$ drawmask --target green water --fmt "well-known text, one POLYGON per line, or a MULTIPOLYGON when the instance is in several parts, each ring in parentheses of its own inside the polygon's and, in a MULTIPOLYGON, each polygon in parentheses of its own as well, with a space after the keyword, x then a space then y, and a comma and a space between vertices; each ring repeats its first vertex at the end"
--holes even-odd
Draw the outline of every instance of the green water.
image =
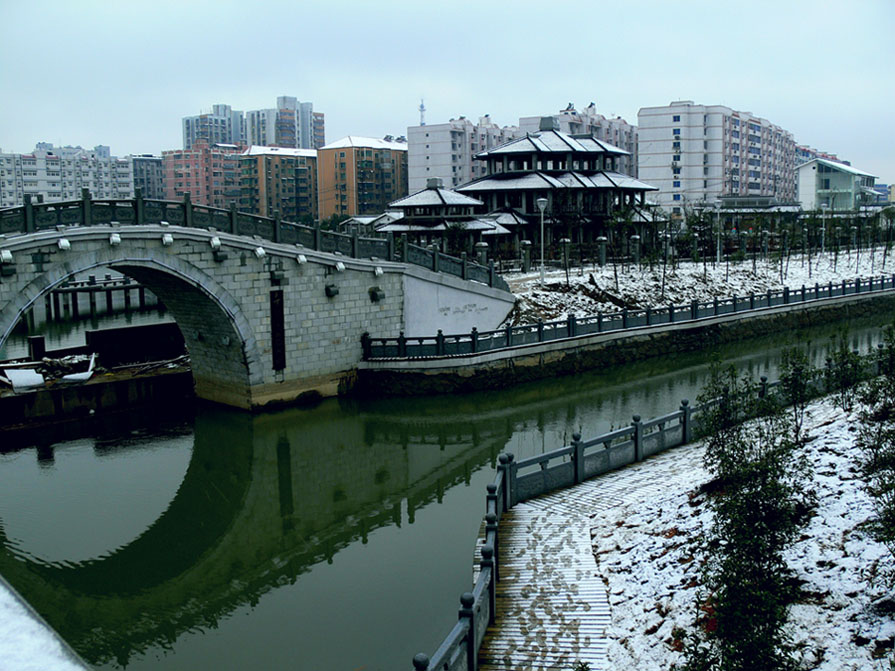
MULTIPOLYGON (((257 416, 203 405, 172 416, 119 418, 94 428, 90 435, 59 440, 47 435, 41 444, 0 453, 0 572, 83 657, 100 668, 157 669, 283 669, 374 670, 409 669, 415 652, 432 652, 456 620, 460 594, 471 586, 473 546, 484 510, 484 492, 500 452, 529 456, 568 443, 575 430, 588 436, 629 423, 634 413, 648 418, 677 409, 682 398, 695 399, 713 357, 728 360, 754 375, 776 376, 776 364, 789 333, 716 351, 680 356, 472 395, 368 400, 329 400, 312 409, 289 410, 257 416)), ((884 317, 852 328, 852 345, 865 350, 875 346, 884 317)), ((822 362, 833 327, 800 334, 816 363, 822 362)))

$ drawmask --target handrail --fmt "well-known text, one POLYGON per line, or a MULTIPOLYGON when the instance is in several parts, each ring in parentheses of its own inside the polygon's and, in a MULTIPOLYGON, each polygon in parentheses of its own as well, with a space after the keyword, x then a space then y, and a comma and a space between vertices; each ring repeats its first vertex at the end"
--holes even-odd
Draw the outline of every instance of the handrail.
MULTIPOLYGON (((499 524, 501 515, 520 502, 548 492, 574 485, 593 477, 642 460, 651 455, 691 442, 694 437, 693 417, 717 404, 717 398, 692 407, 684 398, 679 409, 644 421, 634 414, 632 425, 618 429, 584 440, 576 433, 571 444, 516 462, 513 453, 501 453, 495 478, 486 488, 485 543, 482 547, 481 567, 471 592, 464 592, 461 598, 460 618, 439 646, 431 659, 422 652, 413 657, 414 671, 431 671, 478 670, 478 653, 485 633, 476 629, 476 613, 487 605, 488 623, 493 624, 496 619, 495 595, 496 583, 500 581, 499 524), (538 464, 569 455, 573 458, 571 470, 568 462, 530 474, 517 475, 518 468, 538 464), (520 492, 520 480, 543 483, 543 488, 520 492), (645 434, 643 429, 672 424, 677 419, 679 424, 645 434), (585 448, 603 445, 604 449, 585 455, 585 448), (658 433, 663 439, 658 445, 647 445, 658 433), (613 445, 619 438, 631 438, 624 443, 613 445), (672 431, 680 433, 664 439, 672 431)), ((823 376, 811 381, 810 390, 812 394, 830 393, 830 359, 823 376)), ((781 385, 779 380, 769 382, 765 376, 761 376, 760 381, 752 384, 752 392, 763 398, 781 385)), ((881 373, 882 357, 870 352, 865 358, 876 362, 875 374, 881 373)))
POLYGON ((704 302, 694 301, 687 305, 672 305, 632 309, 580 317, 570 314, 566 319, 547 322, 542 321, 480 332, 474 327, 470 333, 445 334, 441 329, 435 335, 406 337, 402 332, 396 337, 374 337, 367 333, 362 335, 363 360, 428 359, 474 355, 492 351, 515 349, 530 345, 571 338, 581 338, 597 334, 618 332, 650 326, 693 322, 721 315, 757 312, 768 308, 880 291, 895 291, 895 274, 833 282, 795 289, 789 287, 760 294, 751 293, 747 296, 736 296, 704 302))
POLYGON ((508 283, 495 271, 493 259, 487 266, 468 261, 464 252, 459 258, 411 244, 404 233, 396 242, 394 236, 368 238, 321 229, 318 223, 312 226, 281 220, 279 215, 268 217, 237 211, 235 205, 225 209, 191 203, 188 192, 180 202, 142 198, 139 188, 134 199, 92 199, 88 189, 83 189, 80 200, 32 203, 30 194, 25 194, 25 204, 18 207, 0 209, 0 235, 23 234, 55 229, 61 226, 86 226, 109 225, 115 222, 122 226, 167 223, 184 227, 211 229, 252 237, 256 236, 277 243, 295 244, 316 251, 341 254, 351 258, 378 259, 407 263, 508 291, 508 283))

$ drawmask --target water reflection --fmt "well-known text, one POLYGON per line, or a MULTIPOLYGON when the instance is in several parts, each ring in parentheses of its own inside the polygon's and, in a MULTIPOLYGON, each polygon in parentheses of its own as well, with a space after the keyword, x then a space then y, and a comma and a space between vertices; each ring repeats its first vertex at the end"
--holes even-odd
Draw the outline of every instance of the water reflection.
MULTIPOLYGON (((777 336, 709 353, 673 357, 480 394, 431 398, 329 401, 311 410, 292 410, 257 416, 202 406, 188 422, 159 423, 144 436, 123 422, 105 430, 93 445, 44 443, 39 450, 0 455, 0 476, 8 483, 28 472, 14 496, 0 495, 0 571, 90 663, 112 667, 188 669, 205 668, 393 669, 405 667, 419 649, 432 650, 456 618, 457 595, 470 585, 473 544, 483 512, 484 489, 500 452, 507 450, 525 457, 569 442, 573 431, 591 435, 628 423, 635 412, 649 418, 676 409, 682 397, 695 398, 712 357, 727 359, 753 374, 776 377, 775 366, 785 340, 777 336), (119 533, 97 534, 78 555, 76 540, 59 531, 65 520, 51 511, 62 504, 93 518, 91 524, 116 526, 95 510, 125 513, 128 506, 141 509, 119 525, 119 533), (124 484, 137 477, 158 486, 154 498, 124 484), (76 449, 85 467, 73 468, 66 451, 76 449), (21 532, 23 511, 28 511, 29 536, 21 532), (103 478, 120 479, 117 487, 104 486, 103 478)), ((802 336, 815 362, 822 363, 832 330, 815 329, 802 336)), ((853 344, 866 350, 876 343, 878 327, 854 328, 853 344)))

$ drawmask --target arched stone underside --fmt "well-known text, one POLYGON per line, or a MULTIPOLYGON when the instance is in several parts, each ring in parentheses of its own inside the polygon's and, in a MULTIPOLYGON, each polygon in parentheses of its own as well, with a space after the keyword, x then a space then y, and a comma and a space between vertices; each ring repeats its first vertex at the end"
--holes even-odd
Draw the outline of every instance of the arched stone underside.
POLYGON ((119 255, 111 248, 103 253, 69 254, 64 264, 50 264, 46 271, 24 283, 5 305, 0 305, 0 346, 8 338, 14 327, 30 309, 48 293, 71 277, 100 267, 113 268, 143 284, 163 301, 183 334, 190 357, 197 397, 243 408, 251 407, 251 386, 262 381, 263 371, 251 369, 250 361, 258 361, 257 348, 252 326, 244 316, 239 304, 230 293, 206 273, 183 259, 170 256, 161 261, 149 249, 145 255, 132 248, 119 255))

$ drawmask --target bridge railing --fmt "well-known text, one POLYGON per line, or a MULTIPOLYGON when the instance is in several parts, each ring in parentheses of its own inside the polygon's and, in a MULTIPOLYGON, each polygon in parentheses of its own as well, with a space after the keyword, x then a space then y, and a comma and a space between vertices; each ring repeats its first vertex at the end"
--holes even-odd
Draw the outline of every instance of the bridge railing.
POLYGON ((33 203, 29 194, 25 194, 25 204, 19 207, 0 210, 0 235, 37 232, 64 226, 85 226, 108 225, 114 222, 122 226, 167 223, 179 226, 217 230, 248 237, 256 236, 273 242, 299 245, 315 251, 340 254, 350 258, 369 259, 404 262, 508 291, 508 285, 495 271, 493 261, 486 266, 467 261, 465 253, 459 258, 411 244, 404 235, 397 242, 391 234, 383 238, 369 238, 341 233, 281 220, 279 216, 267 217, 237 211, 235 205, 225 209, 193 204, 188 194, 179 202, 143 198, 138 188, 136 198, 129 200, 93 200, 88 190, 84 188, 81 200, 49 203, 33 203))
MULTIPOLYGON (((501 453, 494 480, 486 488, 485 535, 481 550, 480 568, 475 576, 473 592, 463 592, 458 621, 430 659, 424 652, 413 658, 414 671, 456 670, 478 671, 478 654, 487 626, 497 621, 496 586, 500 580, 501 550, 498 542, 501 516, 517 504, 546 493, 578 484, 588 479, 640 461, 671 448, 687 444, 706 435, 702 422, 706 412, 719 402, 712 399, 694 407, 684 398, 678 410, 644 421, 635 414, 630 425, 586 439, 575 433, 570 444, 545 453, 516 461, 512 453, 501 453)), ((783 407, 788 403, 779 381, 770 381, 763 375, 747 392, 783 407)), ((826 370, 810 377, 807 392, 811 398, 835 391, 829 359, 826 370)), ((864 378, 882 373, 886 354, 881 343, 878 352, 865 355, 862 367, 864 378)))
POLYGON ((713 299, 707 302, 693 301, 689 304, 637 309, 625 309, 612 313, 599 312, 595 315, 583 317, 569 315, 566 319, 504 327, 498 330, 478 332, 474 327, 470 333, 444 334, 440 329, 435 335, 406 337, 402 332, 396 337, 373 337, 368 334, 362 335, 363 355, 365 360, 376 360, 402 358, 411 359, 464 356, 568 338, 588 336, 601 333, 618 332, 647 326, 686 322, 716 316, 753 311, 778 306, 843 296, 895 289, 895 274, 868 278, 859 278, 792 290, 788 288, 764 293, 713 299))

